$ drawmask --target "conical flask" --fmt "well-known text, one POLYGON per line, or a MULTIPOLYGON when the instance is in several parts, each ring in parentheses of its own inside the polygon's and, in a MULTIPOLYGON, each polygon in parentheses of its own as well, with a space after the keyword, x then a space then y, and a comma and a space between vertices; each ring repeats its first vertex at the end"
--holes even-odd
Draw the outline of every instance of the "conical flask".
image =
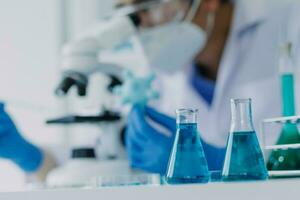
MULTIPOLYGON (((296 115, 295 108, 294 85, 294 67, 292 61, 292 43, 286 43, 282 48, 281 52, 280 63, 280 69, 282 96, 282 108, 283 116, 287 117, 296 115)), ((300 170, 300 153, 298 149, 278 149, 271 152, 268 162, 267 167, 270 170, 300 170)), ((298 129, 296 124, 287 123, 283 125, 280 136, 277 142, 277 145, 295 144, 300 143, 300 137, 298 129)))
POLYGON ((234 181, 257 180, 263 180, 267 179, 268 175, 263 156, 258 140, 256 133, 254 129, 252 121, 251 104, 251 99, 231 99, 231 107, 232 117, 231 128, 227 144, 227 147, 224 165, 223 167, 222 176, 223 181, 234 181))
POLYGON ((207 183, 209 180, 209 173, 207 163, 200 138, 197 126, 197 110, 187 109, 180 109, 176 111, 177 115, 177 130, 175 139, 170 159, 167 173, 166 178, 166 182, 170 184, 180 184, 203 183, 207 183))

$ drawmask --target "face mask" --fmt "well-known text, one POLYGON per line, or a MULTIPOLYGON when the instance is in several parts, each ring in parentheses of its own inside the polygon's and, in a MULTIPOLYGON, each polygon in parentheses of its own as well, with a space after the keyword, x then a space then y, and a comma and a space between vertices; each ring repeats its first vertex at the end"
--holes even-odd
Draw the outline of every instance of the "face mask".
POLYGON ((175 22, 162 26, 145 30, 141 30, 138 35, 138 37, 144 50, 144 53, 147 60, 150 68, 156 71, 156 70, 168 72, 173 72, 177 71, 181 69, 192 62, 195 57, 203 48, 206 41, 206 34, 202 29, 195 25, 189 22, 175 22))

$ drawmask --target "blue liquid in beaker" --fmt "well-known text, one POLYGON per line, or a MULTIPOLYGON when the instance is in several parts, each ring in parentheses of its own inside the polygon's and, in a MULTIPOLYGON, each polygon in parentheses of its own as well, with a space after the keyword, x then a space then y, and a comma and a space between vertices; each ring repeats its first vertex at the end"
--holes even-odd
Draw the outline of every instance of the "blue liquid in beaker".
POLYGON ((262 152, 255 132, 251 131, 252 132, 235 132, 231 133, 228 140, 227 149, 224 167, 223 172, 223 181, 234 181, 257 180, 263 180, 267 179, 268 175, 265 164, 262 152))
POLYGON ((170 184, 176 184, 199 183, 207 183, 209 180, 209 175, 207 163, 197 128, 197 123, 185 123, 177 125, 177 133, 174 144, 169 164, 168 171, 166 178, 166 182, 170 184))

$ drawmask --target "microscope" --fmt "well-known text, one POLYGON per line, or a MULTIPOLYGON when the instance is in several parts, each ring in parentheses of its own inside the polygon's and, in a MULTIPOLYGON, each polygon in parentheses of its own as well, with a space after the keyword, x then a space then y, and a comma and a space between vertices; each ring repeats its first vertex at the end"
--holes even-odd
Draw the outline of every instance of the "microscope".
POLYGON ((51 187, 78 186, 86 183, 93 178, 105 175, 113 175, 117 174, 126 175, 131 172, 122 143, 122 138, 124 131, 125 120, 123 120, 122 111, 116 110, 113 101, 112 93, 115 87, 123 84, 123 75, 126 68, 120 65, 108 62, 102 62, 99 56, 103 51, 112 49, 123 42, 127 40, 135 33, 136 27, 136 21, 131 17, 116 17, 85 32, 75 39, 62 47, 62 79, 54 93, 60 97, 66 97, 76 91, 77 98, 84 99, 90 95, 88 90, 91 77, 98 73, 107 76, 109 81, 104 90, 106 94, 99 96, 99 102, 103 101, 110 102, 105 107, 99 110, 99 114, 92 113, 94 115, 78 113, 54 119, 47 120, 47 124, 68 126, 70 137, 79 135, 77 144, 71 144, 71 158, 63 166, 53 170, 49 175, 47 179, 47 184, 51 187), (98 134, 100 137, 93 141, 79 143, 90 134, 98 134), (98 143, 94 146, 90 143, 98 143))

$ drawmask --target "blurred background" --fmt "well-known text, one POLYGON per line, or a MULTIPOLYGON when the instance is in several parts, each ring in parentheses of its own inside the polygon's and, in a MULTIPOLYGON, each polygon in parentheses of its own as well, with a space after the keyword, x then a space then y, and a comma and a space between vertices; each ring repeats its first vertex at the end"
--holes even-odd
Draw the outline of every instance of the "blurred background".
MULTIPOLYGON (((83 29, 89 26, 111 11, 115 2, 111 0, 30 0, 23 1, 15 0, 0 0, 0 70, 0 99, 6 102, 8 110, 25 136, 39 145, 46 146, 58 145, 67 141, 67 134, 62 134, 67 130, 57 127, 46 127, 45 120, 50 116, 56 116, 68 111, 67 100, 61 100, 54 97, 54 90, 60 78, 59 57, 61 45, 71 38, 83 29)), ((15 166, 9 162, 0 159, 0 190, 5 190, 21 188, 24 182, 24 174, 15 166)))

